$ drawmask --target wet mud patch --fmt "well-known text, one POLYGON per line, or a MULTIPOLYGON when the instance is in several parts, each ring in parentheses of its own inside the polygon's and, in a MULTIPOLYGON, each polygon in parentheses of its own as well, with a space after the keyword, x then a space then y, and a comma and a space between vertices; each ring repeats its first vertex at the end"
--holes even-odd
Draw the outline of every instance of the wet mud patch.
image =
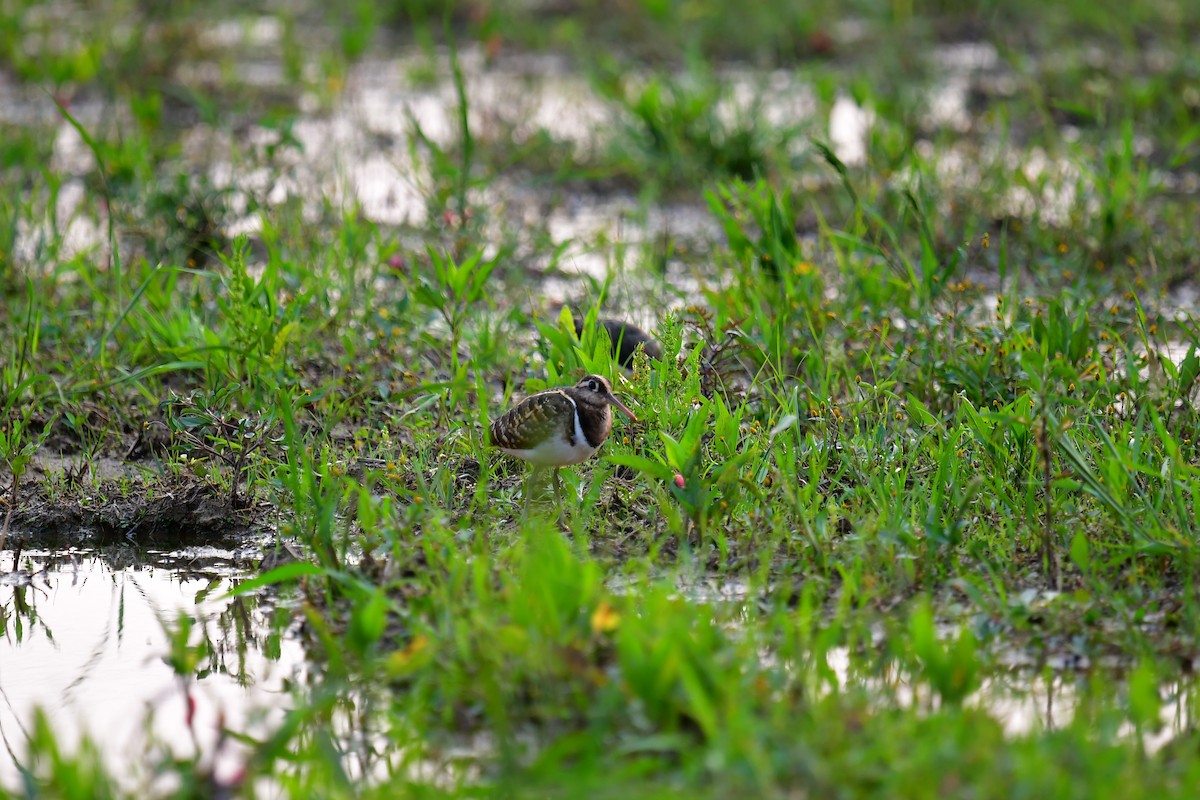
POLYGON ((228 490, 189 475, 161 478, 101 478, 82 487, 67 490, 48 479, 28 479, 19 486, 8 529, 8 546, 51 548, 86 545, 91 546, 126 543, 148 546, 203 544, 232 545, 267 528, 267 507, 233 508, 228 490))

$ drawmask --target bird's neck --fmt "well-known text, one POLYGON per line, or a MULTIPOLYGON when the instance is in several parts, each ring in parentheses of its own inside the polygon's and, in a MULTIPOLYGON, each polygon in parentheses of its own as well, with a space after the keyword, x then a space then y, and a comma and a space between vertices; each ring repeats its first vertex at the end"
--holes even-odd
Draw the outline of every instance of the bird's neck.
POLYGON ((594 447, 598 447, 608 436, 612 427, 612 411, 607 403, 589 394, 572 392, 570 396, 575 402, 581 428, 589 444, 594 447))

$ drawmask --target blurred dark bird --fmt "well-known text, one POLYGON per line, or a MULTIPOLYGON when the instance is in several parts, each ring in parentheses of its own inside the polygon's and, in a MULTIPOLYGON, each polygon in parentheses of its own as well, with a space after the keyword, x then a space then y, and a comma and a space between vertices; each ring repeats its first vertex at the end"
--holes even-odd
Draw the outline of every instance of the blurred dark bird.
MULTIPOLYGON (((647 355, 654 359, 661 359, 662 349, 658 341, 645 331, 633 324, 614 319, 605 318, 598 321, 606 330, 612 343, 613 353, 622 367, 629 369, 633 367, 634 355, 639 346, 643 347, 647 355)), ((575 316, 575 331, 578 336, 582 336, 584 324, 582 316, 575 316)))

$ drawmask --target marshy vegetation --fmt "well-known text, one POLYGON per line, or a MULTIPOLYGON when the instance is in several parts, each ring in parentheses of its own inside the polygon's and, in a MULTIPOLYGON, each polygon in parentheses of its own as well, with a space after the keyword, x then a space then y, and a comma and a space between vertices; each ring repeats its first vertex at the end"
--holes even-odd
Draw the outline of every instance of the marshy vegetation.
POLYGON ((352 5, 17 1, 0 8, 0 657, 1 792, 27 797, 224 796, 535 797, 1194 797, 1200 782, 1194 667, 1200 648, 1196 270, 1200 253, 1200 7, 1189 0, 908 2, 357 2, 352 5), (621 419, 595 458, 563 472, 564 508, 540 494, 524 515, 525 467, 488 446, 487 424, 522 395, 603 374, 638 420, 621 419), (54 664, 89 636, 87 625, 110 626, 67 681, 87 730, 60 711, 54 664), (613 355, 611 319, 635 324, 655 338, 629 362, 613 355))

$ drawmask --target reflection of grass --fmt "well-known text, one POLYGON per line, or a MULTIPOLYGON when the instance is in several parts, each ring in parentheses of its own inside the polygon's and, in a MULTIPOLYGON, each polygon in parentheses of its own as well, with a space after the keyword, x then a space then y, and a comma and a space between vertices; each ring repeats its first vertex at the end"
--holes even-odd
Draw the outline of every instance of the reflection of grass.
MULTIPOLYGON (((1192 733, 1164 752, 1145 754, 1173 685, 1189 696, 1200 627, 1195 590, 1200 325, 1161 302, 1196 266, 1198 202, 1186 183, 1200 156, 1189 34, 1200 24, 1190 3, 1159 19, 1139 7, 1129 36, 1098 3, 947 4, 938 17, 897 1, 840 6, 658 2, 561 4, 541 26, 507 5, 458 8, 449 20, 459 44, 482 38, 485 56, 502 57, 523 42, 570 48, 615 116, 590 152, 541 132, 513 141, 520 113, 498 123, 432 46, 447 23, 434 5, 408 7, 431 75, 453 74, 450 142, 412 125, 429 221, 418 227, 380 225, 317 183, 279 203, 270 196, 304 162, 291 94, 239 86, 238 56, 188 34, 208 11, 178 8, 163 42, 145 17, 130 48, 111 9, 94 10, 93 54, 28 44, 13 73, 65 102, 100 94, 114 110, 82 128, 97 164, 70 174, 53 154, 54 129, 5 123, 0 164, 0 340, 15 345, 0 356, 0 491, 17 519, 37 491, 105 493, 102 481, 36 480, 27 457, 39 446, 69 457, 138 460, 148 473, 214 485, 243 512, 294 539, 307 559, 254 579, 295 599, 318 673, 291 698, 296 711, 269 741, 249 743, 246 780, 276 780, 303 796, 362 794, 361 770, 391 783, 378 794, 500 792, 541 795, 876 796, 1188 796, 1200 770, 1192 733), (653 209, 662 199, 706 205, 720 236, 666 244, 604 233, 621 271, 577 306, 592 321, 630 301, 651 316, 666 358, 617 368, 602 329, 545 306, 536 269, 572 258, 544 221, 583 188, 615 185, 653 209), (540 516, 518 525, 521 473, 486 448, 487 419, 511 396, 574 380, 582 370, 610 375, 640 421, 619 424, 598 458, 563 475, 573 494, 562 531, 540 516), (1053 679, 1061 663, 1101 665, 1077 685, 1075 717, 1061 729, 1006 737, 985 690, 1014 653, 1053 679), (991 37, 998 62, 969 76, 968 126, 937 127, 924 112, 939 36, 991 37), (812 86, 814 119, 769 123, 771 81, 727 115, 732 93, 713 54, 755 55, 757 64, 787 64, 812 86), (829 107, 848 96, 874 114, 863 165, 846 165, 824 140, 829 107), (633 286, 666 296, 683 250, 697 289, 673 310, 638 301, 633 286), (696 600, 691 587, 710 579, 749 589, 732 600, 696 600), (112 240, 78 247, 71 225, 113 222, 112 240), (217 188, 212 162, 257 179, 252 190, 217 188), (190 84, 185 65, 216 63, 216 85, 190 84), (535 213, 510 217, 510 199, 536 193, 535 213), (260 224, 252 242, 229 233, 245 214, 260 224), (488 745, 455 757, 470 736, 488 745)), ((341 95, 353 60, 374 51, 403 12, 363 3, 317 30, 294 8, 269 56, 323 109, 341 95)), ((33 781, 70 793, 73 768, 94 788, 116 769, 59 753, 55 730, 39 722, 29 744, 33 781)), ((217 793, 204 749, 157 763, 164 773, 217 793)), ((6 16, 0 43, 11 54, 38 14, 6 16)), ((202 671, 183 624, 171 622, 183 672, 202 671)), ((31 610, 0 610, 0 630, 31 610)), ((144 478, 142 492, 164 491, 166 478, 144 478)))

